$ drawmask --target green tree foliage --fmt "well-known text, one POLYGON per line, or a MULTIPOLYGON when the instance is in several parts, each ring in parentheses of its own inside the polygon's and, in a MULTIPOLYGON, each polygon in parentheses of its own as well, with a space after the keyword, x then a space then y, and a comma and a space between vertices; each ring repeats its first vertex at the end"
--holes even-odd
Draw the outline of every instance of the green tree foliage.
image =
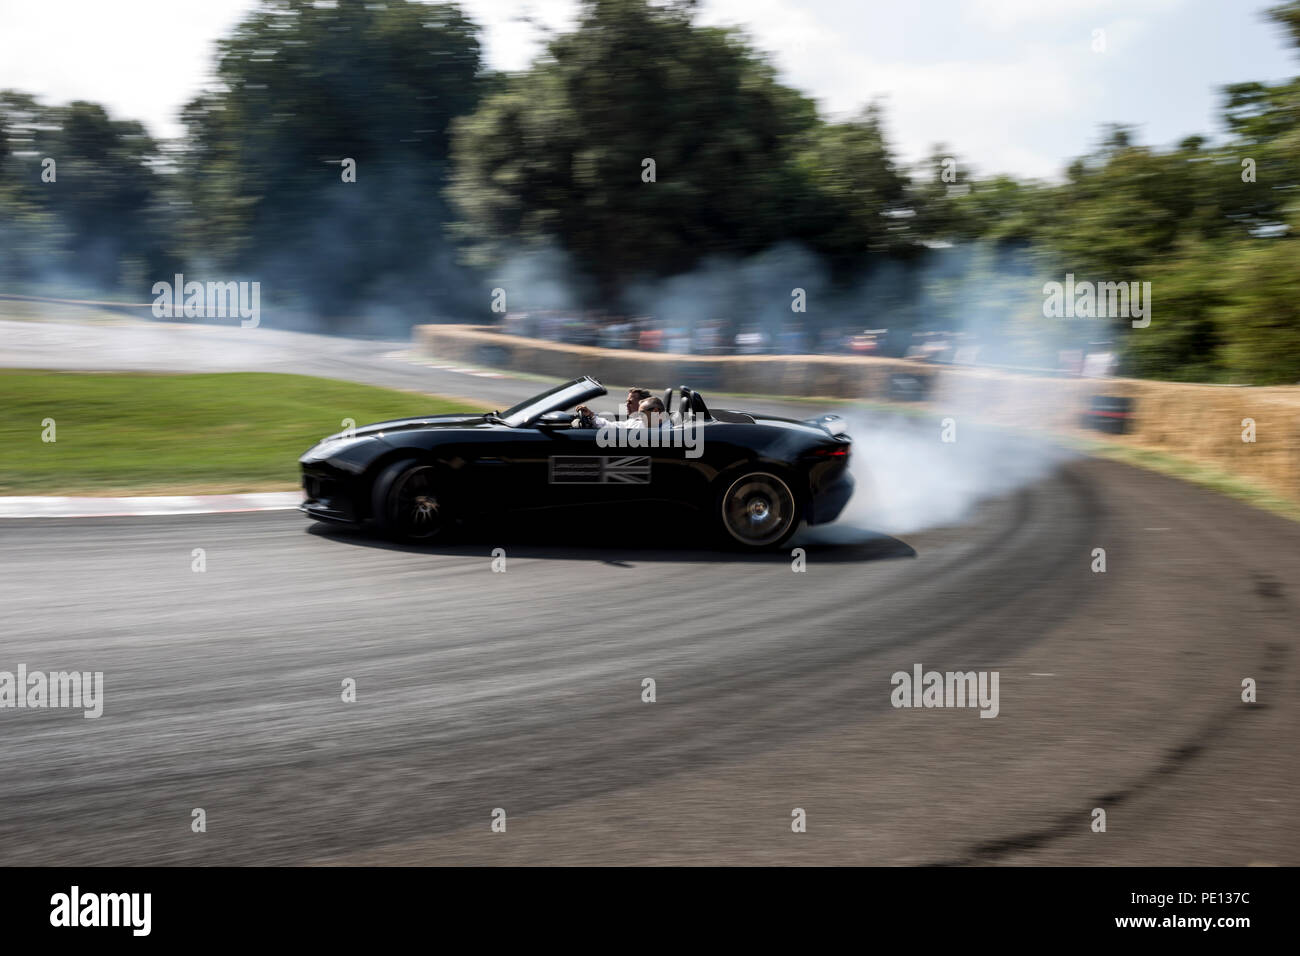
POLYGON ((917 204, 909 196, 910 180, 893 158, 885 137, 882 112, 878 106, 871 106, 850 122, 818 125, 811 133, 809 147, 799 156, 806 180, 813 186, 801 196, 812 226, 804 240, 815 250, 824 255, 840 275, 870 265, 872 257, 881 254, 904 259, 920 251, 918 240, 921 234, 912 218, 917 204))
POLYGON ((1231 298, 1215 316, 1224 344, 1222 349, 1223 363, 1233 380, 1261 384, 1300 383, 1300 238, 1289 237, 1284 239, 1269 240, 1263 249, 1238 247, 1222 269, 1223 280, 1231 289, 1231 298))
POLYGON ((2 268, 4 279, 29 283, 74 272, 88 287, 118 288, 128 279, 169 268, 174 262, 163 233, 165 179, 158 166, 161 156, 157 145, 138 122, 111 119, 100 105, 81 101, 58 107, 46 107, 28 95, 8 90, 0 94, 0 171, 0 224, 8 254, 2 268))
MULTIPOLYGON (((1059 280, 1068 272, 1079 280, 1152 282, 1153 316, 1150 327, 1131 331, 1125 318, 1103 331, 1122 345, 1129 373, 1178 380, 1273 384, 1300 382, 1300 328, 1296 308, 1296 278, 1300 273, 1300 82, 1299 78, 1276 84, 1240 83, 1225 88, 1222 121, 1227 138, 1216 144, 1201 136, 1188 136, 1173 149, 1159 150, 1137 144, 1133 130, 1111 126, 1096 151, 1073 162, 1062 185, 1022 184, 1003 178, 972 182, 968 191, 926 189, 917 204, 932 239, 988 239, 1034 248, 1043 276, 1059 280)), ((1270 18, 1285 28, 1290 43, 1300 49, 1300 0, 1293 0, 1269 11, 1270 18)))
POLYGON ((183 114, 189 138, 181 169, 198 218, 206 224, 192 251, 195 258, 274 274, 282 295, 289 286, 320 312, 340 312, 385 280, 422 282, 421 294, 438 294, 437 259, 445 252, 440 223, 447 218, 442 199, 451 119, 474 109, 479 95, 481 56, 477 28, 455 5, 342 0, 334 7, 318 7, 307 0, 271 0, 253 11, 219 44, 215 88, 187 105, 183 114), (343 182, 342 160, 356 162, 356 182, 343 182))
POLYGON ((822 177, 824 161, 833 160, 838 168, 860 159, 859 178, 872 176, 885 156, 873 119, 830 132, 821 126, 809 99, 777 82, 772 67, 734 31, 693 26, 691 4, 652 6, 641 0, 586 0, 577 30, 551 40, 546 56, 456 125, 454 198, 461 215, 460 232, 481 256, 493 257, 506 248, 544 241, 557 243, 593 278, 606 303, 623 280, 681 272, 707 255, 749 255, 784 240, 803 239, 833 247, 846 241, 863 248, 887 239, 884 226, 871 216, 902 193, 901 177, 885 188, 893 192, 878 203, 873 196, 831 211, 826 186, 838 176, 822 177), (870 222, 870 232, 831 236, 870 222), (647 182, 647 160, 653 160, 655 181, 647 182))

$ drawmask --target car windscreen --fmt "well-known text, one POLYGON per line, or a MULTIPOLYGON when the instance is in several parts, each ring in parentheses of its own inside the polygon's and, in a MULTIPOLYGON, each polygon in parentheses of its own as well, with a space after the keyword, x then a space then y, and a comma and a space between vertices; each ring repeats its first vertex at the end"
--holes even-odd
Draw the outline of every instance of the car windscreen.
POLYGON ((565 409, 577 403, 605 394, 605 389, 590 378, 582 378, 565 383, 526 400, 506 410, 500 417, 510 427, 519 427, 549 411, 565 409))

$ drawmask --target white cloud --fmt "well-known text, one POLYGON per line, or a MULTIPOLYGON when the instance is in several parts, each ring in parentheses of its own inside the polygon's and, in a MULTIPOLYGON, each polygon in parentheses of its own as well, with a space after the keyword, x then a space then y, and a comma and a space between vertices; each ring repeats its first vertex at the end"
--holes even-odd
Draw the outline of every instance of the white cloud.
POLYGON ((1182 4, 1184 0, 964 0, 963 11, 968 23, 998 30, 1007 30, 1015 27, 1036 26, 1049 22, 1060 24, 1071 22, 1083 23, 1090 20, 1113 19, 1116 13, 1154 15, 1163 13, 1182 4))
POLYGON ((14 88, 37 94, 49 103, 82 99, 103 103, 116 118, 142 120, 155 135, 179 135, 179 109, 202 88, 212 68, 216 39, 228 32, 241 16, 255 5, 254 0, 124 0, 115 3, 91 0, 0 0, 0 88, 14 88))
POLYGON ((462 4, 468 15, 484 28, 482 38, 485 56, 491 68, 510 71, 525 70, 535 57, 542 52, 548 30, 558 32, 573 29, 579 5, 573 0, 465 0, 462 4))

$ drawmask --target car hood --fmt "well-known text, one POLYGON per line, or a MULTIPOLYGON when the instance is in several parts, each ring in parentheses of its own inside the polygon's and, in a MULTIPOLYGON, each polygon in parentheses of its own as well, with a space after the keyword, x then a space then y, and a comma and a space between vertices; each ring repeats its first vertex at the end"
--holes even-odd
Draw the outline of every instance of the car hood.
POLYGON ((375 423, 355 428, 349 433, 340 433, 329 438, 331 439, 351 436, 364 437, 374 437, 398 431, 434 428, 472 427, 488 424, 484 414, 446 414, 441 415, 405 418, 375 423))

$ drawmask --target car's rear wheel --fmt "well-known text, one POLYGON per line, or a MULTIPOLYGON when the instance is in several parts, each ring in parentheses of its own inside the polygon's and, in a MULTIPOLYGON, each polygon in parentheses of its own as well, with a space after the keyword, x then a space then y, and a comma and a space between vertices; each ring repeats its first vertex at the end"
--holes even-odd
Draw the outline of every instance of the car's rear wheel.
POLYGON ((744 474, 728 482, 717 501, 723 530, 731 542, 749 549, 775 548, 787 541, 798 528, 800 517, 798 501, 788 485, 782 478, 772 473, 755 471, 744 474))
POLYGON ((449 513, 443 483, 439 481, 439 471, 435 466, 412 461, 401 461, 388 466, 377 479, 373 488, 373 517, 377 530, 389 537, 407 541, 427 541, 436 538, 447 529, 449 513))

